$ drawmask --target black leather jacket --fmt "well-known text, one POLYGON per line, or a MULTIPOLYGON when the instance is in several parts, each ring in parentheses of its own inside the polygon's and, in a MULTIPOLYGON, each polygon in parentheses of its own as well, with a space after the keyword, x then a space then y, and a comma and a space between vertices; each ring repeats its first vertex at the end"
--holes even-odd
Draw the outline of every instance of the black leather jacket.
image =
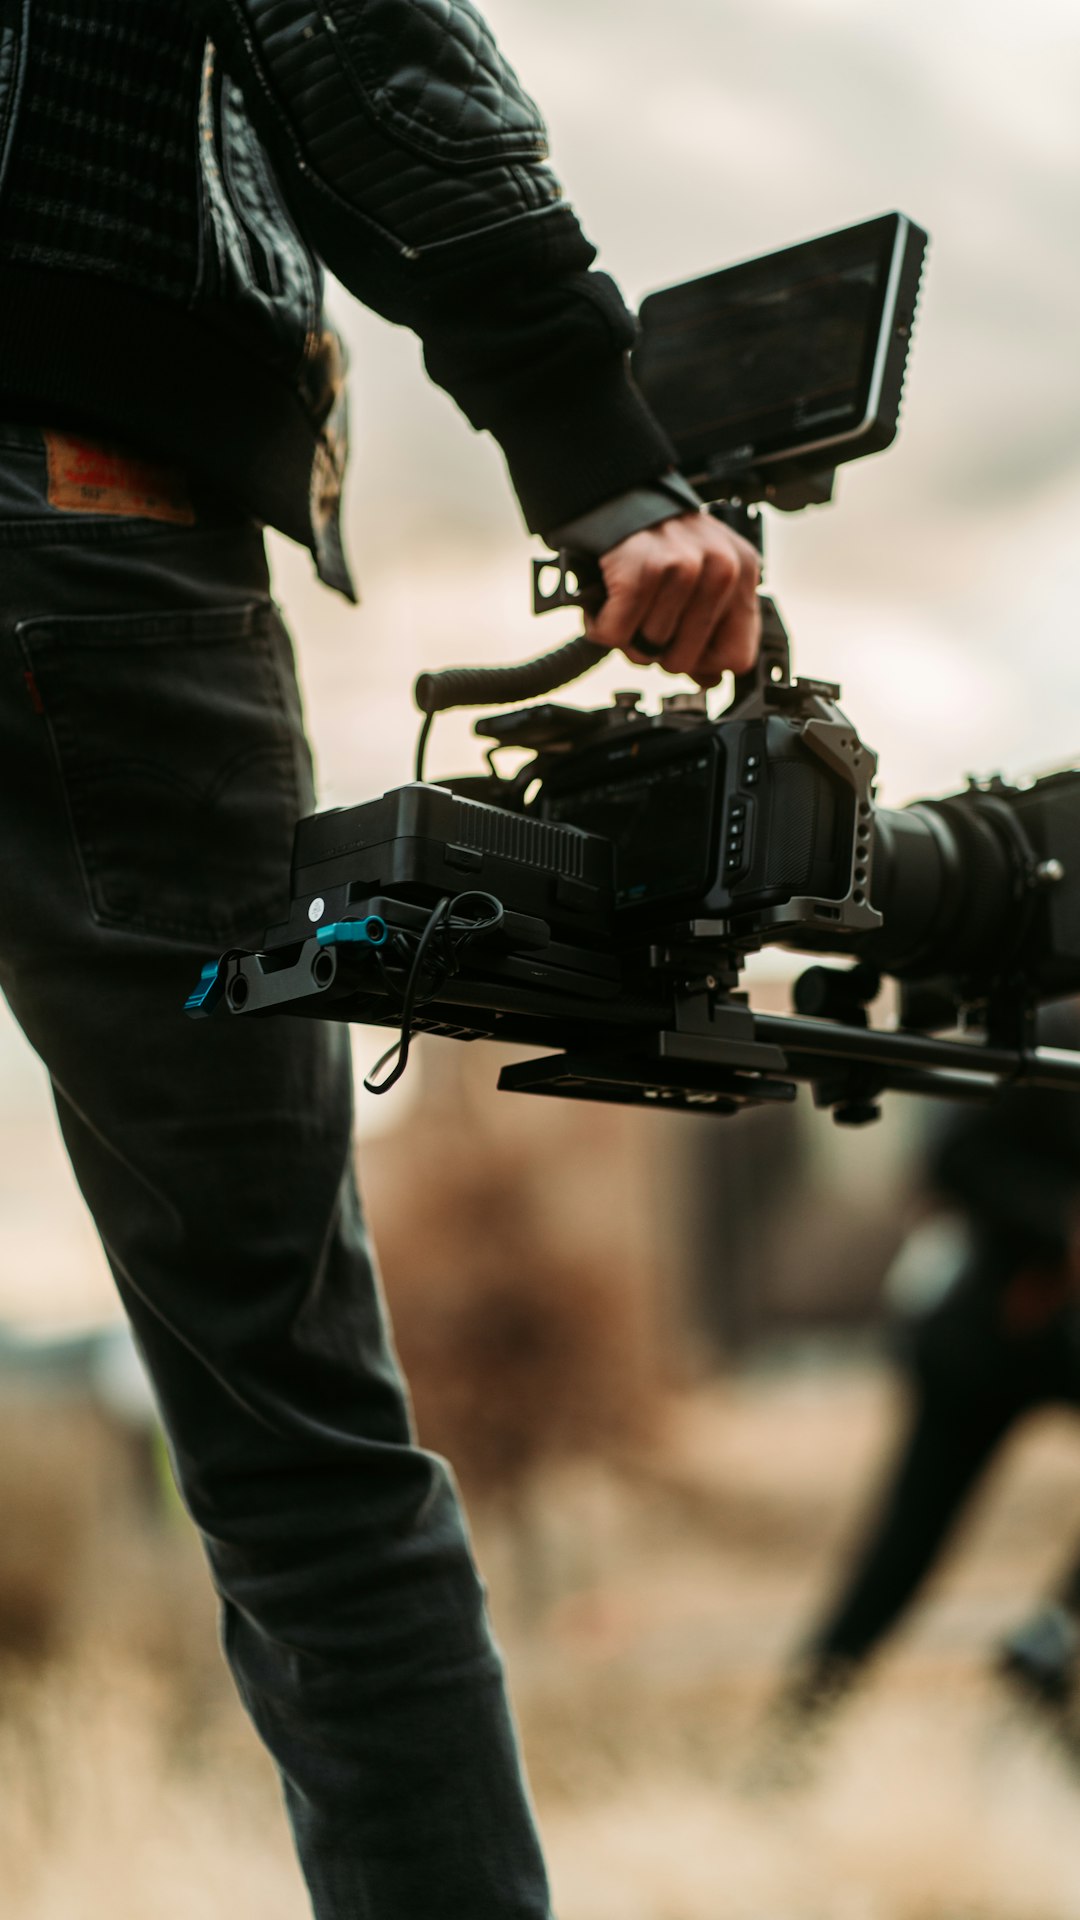
POLYGON ((178 458, 264 519, 314 547, 329 578, 340 572, 333 517, 344 453, 341 358, 322 318, 321 262, 369 306, 420 333, 430 374, 502 445, 529 525, 540 530, 564 523, 668 468, 672 450, 632 384, 625 360, 634 325, 611 281, 589 270, 594 256, 548 165, 544 123, 468 0, 79 0, 0 0, 0 414, 109 431, 178 458))

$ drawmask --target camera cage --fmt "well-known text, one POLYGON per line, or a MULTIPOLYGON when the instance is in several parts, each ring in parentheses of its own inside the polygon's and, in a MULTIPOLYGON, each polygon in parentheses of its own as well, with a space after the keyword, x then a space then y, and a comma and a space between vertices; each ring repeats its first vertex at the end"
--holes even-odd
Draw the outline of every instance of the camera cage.
MULTIPOLYGON (((376 804, 396 809, 376 858, 337 827, 327 860, 296 869, 290 920, 268 934, 262 952, 231 952, 207 967, 188 1003, 189 1013, 296 1014, 388 1027, 398 1031, 397 1063, 387 1081, 365 1083, 378 1092, 401 1076, 415 1032, 552 1050, 502 1067, 497 1084, 505 1090, 729 1115, 748 1105, 791 1101, 802 1081, 841 1125, 875 1120, 886 1090, 971 1100, 1013 1083, 1080 1091, 1080 1056, 1034 1044, 1034 997, 1020 978, 1004 979, 993 998, 969 1010, 965 1037, 944 1037, 932 1029, 954 1021, 958 1008, 950 993, 902 992, 900 1022, 894 1031, 869 1024, 882 976, 869 964, 809 967, 795 984, 796 1015, 757 1013, 738 983, 747 957, 771 940, 812 950, 825 908, 829 934, 871 932, 882 918, 869 902, 871 836, 854 837, 849 887, 841 898, 794 897, 748 930, 731 921, 679 920, 606 951, 576 942, 535 914, 504 907, 486 870, 478 893, 455 862, 470 851, 447 809, 494 812, 491 777, 403 788, 376 804), (404 858, 399 877, 375 889, 367 876, 384 871, 390 846, 404 858), (424 943, 439 954, 440 975, 421 982, 424 943)), ((860 828, 872 821, 875 759, 837 705, 835 685, 790 678, 787 634, 771 600, 763 600, 764 643, 753 673, 742 678, 722 719, 771 712, 795 718, 804 741, 851 787, 860 828)), ((506 734, 497 717, 476 723, 488 738, 506 734)), ((701 708, 689 707, 684 719, 693 726, 701 708)), ((505 810, 514 831, 524 816, 505 810)))

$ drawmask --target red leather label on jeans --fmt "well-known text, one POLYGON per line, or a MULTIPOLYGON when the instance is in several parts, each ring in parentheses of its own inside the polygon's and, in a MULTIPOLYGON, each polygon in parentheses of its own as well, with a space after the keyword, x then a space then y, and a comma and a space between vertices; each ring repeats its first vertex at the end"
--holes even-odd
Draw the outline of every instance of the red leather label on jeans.
POLYGON ((48 472, 48 504, 60 511, 149 519, 181 525, 194 525, 196 517, 184 477, 180 472, 117 449, 52 430, 44 430, 48 472))

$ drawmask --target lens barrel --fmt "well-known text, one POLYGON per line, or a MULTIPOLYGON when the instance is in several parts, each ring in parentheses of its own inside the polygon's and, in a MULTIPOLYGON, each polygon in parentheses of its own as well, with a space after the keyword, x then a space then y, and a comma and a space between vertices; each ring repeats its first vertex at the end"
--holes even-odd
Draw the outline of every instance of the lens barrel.
POLYGON ((1027 919, 1022 909, 1029 887, 1024 841, 1012 810, 995 796, 974 791, 963 796, 916 803, 903 810, 877 810, 871 900, 883 916, 883 927, 860 941, 858 951, 882 970, 901 978, 946 975, 975 979, 999 977, 1023 938, 1027 919))

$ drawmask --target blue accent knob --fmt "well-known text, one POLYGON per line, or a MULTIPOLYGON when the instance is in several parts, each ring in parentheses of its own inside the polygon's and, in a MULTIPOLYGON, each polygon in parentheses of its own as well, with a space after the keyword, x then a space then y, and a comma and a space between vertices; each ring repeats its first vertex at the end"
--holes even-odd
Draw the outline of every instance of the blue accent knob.
POLYGON ((219 982, 220 968, 220 961, 210 961, 205 964, 201 970, 199 981, 188 997, 185 1003, 185 1012, 194 1015, 207 1014, 212 1011, 212 1003, 217 997, 214 991, 219 982))
POLYGON ((378 947, 385 943, 387 936, 387 924, 379 915, 368 915, 361 919, 337 921, 320 927, 315 935, 319 945, 357 944, 378 947))

